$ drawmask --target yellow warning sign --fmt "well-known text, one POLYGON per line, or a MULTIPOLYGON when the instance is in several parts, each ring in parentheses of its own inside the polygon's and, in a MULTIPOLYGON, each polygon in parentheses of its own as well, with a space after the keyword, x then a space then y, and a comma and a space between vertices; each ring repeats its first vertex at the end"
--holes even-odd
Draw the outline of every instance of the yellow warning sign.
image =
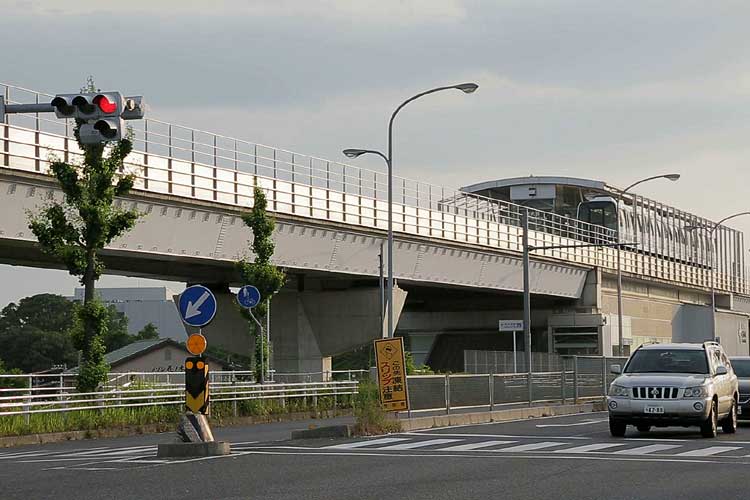
POLYGON ((378 373, 378 380, 381 406, 388 411, 397 411, 408 410, 407 384, 405 358, 402 337, 374 340, 376 362, 378 373))

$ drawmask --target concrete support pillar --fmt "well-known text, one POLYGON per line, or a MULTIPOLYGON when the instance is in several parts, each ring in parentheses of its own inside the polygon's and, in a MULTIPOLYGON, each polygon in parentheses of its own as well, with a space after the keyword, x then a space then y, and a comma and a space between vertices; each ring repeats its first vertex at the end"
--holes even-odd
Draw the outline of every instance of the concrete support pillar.
MULTIPOLYGON (((318 381, 331 373, 331 356, 350 351, 383 335, 383 325, 380 321, 379 288, 369 287, 333 291, 319 290, 302 291, 286 288, 273 298, 271 309, 271 322, 272 366, 276 373, 315 373, 309 380, 318 381)), ((208 343, 226 350, 247 356, 253 351, 254 341, 248 333, 247 323, 227 285, 208 286, 215 294, 217 301, 217 313, 212 323, 202 330, 208 343)), ((398 320, 407 295, 405 291, 394 288, 394 316, 398 320)), ((188 328, 188 334, 198 329, 188 328)))

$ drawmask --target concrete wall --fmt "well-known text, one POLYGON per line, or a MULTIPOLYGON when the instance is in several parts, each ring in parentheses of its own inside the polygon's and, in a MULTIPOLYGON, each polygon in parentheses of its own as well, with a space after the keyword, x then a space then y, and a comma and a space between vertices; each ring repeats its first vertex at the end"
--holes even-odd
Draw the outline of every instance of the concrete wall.
POLYGON ((745 356, 750 355, 750 351, 748 341, 748 319, 747 315, 722 312, 718 312, 716 317, 717 333, 717 337, 729 356, 745 356))
MULTIPOLYGON (((383 335, 384 327, 380 322, 379 301, 379 289, 374 287, 357 287, 344 290, 319 290, 301 291, 285 288, 272 301, 270 313, 270 333, 273 351, 272 368, 278 373, 318 373, 330 368, 330 356, 349 351, 383 335)), ((253 351, 253 340, 249 334, 246 320, 242 316, 234 296, 226 286, 212 286, 217 302, 217 311, 214 321, 202 330, 210 346, 215 345, 229 351, 247 355, 253 351)), ((394 290, 394 317, 397 324, 407 293, 396 286, 394 290)))

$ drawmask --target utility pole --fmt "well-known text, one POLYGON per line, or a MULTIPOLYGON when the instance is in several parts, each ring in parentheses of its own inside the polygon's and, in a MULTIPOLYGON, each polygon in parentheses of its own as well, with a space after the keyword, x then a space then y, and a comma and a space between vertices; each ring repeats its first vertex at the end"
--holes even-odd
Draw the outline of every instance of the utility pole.
POLYGON ((527 363, 528 391, 528 396, 529 406, 532 406, 532 371, 531 330, 530 295, 530 289, 529 268, 530 266, 528 236, 528 207, 521 207, 521 219, 523 231, 522 239, 523 253, 523 287, 524 327, 527 363))

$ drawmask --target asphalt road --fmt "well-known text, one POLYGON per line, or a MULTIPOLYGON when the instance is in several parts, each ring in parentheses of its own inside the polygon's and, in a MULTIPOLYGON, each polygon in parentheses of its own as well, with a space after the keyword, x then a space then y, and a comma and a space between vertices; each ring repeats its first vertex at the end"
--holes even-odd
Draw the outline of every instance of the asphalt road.
POLYGON ((737 434, 704 440, 695 429, 670 428, 641 434, 632 429, 623 440, 609 437, 605 412, 571 416, 448 428, 365 439, 282 441, 291 429, 305 426, 298 423, 216 430, 217 437, 234 443, 232 456, 203 459, 164 460, 155 458, 156 443, 172 439, 166 435, 80 442, 0 450, 0 481, 3 499, 71 498, 122 499, 258 498, 269 499, 380 499, 395 498, 449 500, 487 498, 534 499, 691 499, 747 497, 750 468, 750 426, 743 424, 737 434))

